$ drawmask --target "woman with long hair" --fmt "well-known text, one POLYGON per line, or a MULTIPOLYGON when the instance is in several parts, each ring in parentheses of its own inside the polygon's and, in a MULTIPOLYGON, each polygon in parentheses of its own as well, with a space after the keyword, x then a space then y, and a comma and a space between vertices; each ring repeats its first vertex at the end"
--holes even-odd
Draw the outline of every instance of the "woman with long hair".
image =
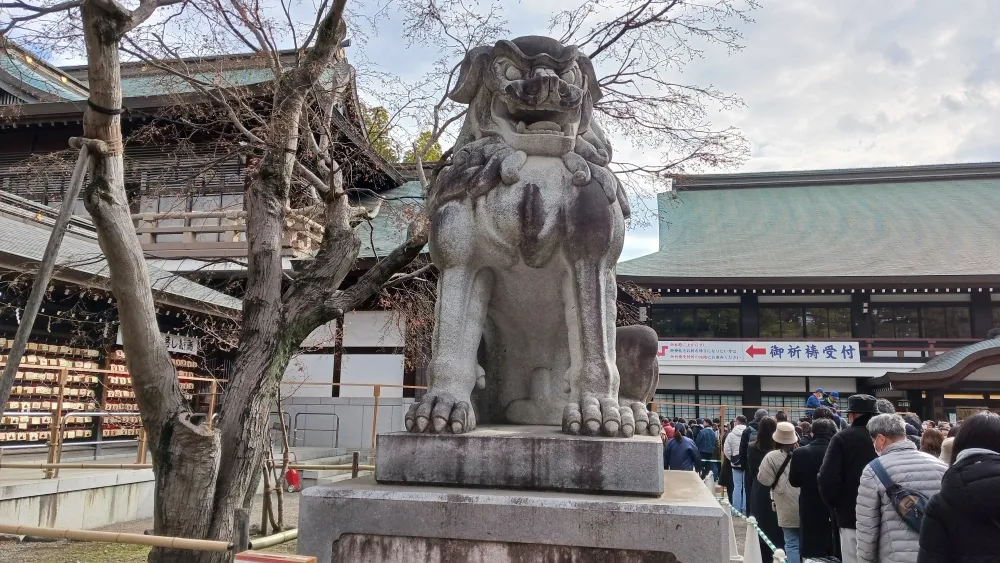
POLYGON ((937 458, 940 458, 942 450, 942 446, 944 439, 943 434, 935 429, 925 430, 921 437, 919 447, 920 451, 927 453, 937 458))
MULTIPOLYGON (((777 429, 777 423, 774 417, 767 416, 760 421, 756 440, 748 445, 745 479, 752 480, 752 486, 747 503, 747 514, 756 517, 759 526, 766 536, 779 548, 784 548, 784 543, 783 533, 771 504, 770 487, 762 484, 757 478, 764 459, 767 454, 776 449, 774 434, 777 429)), ((761 540, 762 553, 770 553, 770 548, 761 540)))
POLYGON ((997 561, 1000 550, 1000 518, 997 511, 1000 506, 1000 416, 991 412, 981 412, 965 420, 961 425, 953 441, 951 466, 944 476, 940 491, 929 500, 921 525, 917 563, 984 563, 997 561))

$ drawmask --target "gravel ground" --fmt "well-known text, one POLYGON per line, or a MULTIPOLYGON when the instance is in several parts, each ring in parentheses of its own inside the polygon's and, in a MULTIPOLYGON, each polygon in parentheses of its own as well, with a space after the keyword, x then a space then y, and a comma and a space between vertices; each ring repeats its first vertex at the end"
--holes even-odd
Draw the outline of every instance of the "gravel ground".
MULTIPOLYGON (((67 541, 67 540, 28 542, 16 542, 0 540, 0 562, 33 563, 145 563, 150 547, 135 545, 67 541)), ((115 524, 98 530, 140 534, 154 526, 151 518, 115 524)), ((286 527, 295 527, 297 523, 299 494, 286 494, 282 495, 284 500, 284 520, 286 527)), ((263 496, 258 496, 254 499, 251 514, 251 526, 259 526, 260 522, 263 496)), ((295 553, 296 542, 292 541, 262 551, 282 553, 295 553)))

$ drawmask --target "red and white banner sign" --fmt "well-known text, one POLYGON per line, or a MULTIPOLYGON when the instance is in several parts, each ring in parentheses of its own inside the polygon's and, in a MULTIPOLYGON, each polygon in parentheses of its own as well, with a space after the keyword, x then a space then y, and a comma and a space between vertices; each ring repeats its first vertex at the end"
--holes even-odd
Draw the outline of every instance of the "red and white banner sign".
POLYGON ((807 341, 661 341, 658 356, 659 363, 684 362, 712 363, 717 362, 790 363, 860 363, 860 351, 858 342, 807 341))

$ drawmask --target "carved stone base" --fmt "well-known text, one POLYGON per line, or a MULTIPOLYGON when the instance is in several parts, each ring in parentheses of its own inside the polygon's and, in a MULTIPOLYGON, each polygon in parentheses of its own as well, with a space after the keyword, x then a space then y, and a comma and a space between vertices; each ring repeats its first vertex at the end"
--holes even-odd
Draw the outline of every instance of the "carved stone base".
POLYGON ((649 498, 529 491, 487 490, 378 484, 370 477, 306 489, 302 494, 299 516, 298 553, 317 557, 319 563, 450 563, 454 562, 509 563, 528 561, 552 561, 642 563, 715 562, 729 561, 728 526, 723 510, 694 472, 659 472, 667 482, 667 492, 658 498, 649 498))
POLYGON ((659 437, 649 436, 618 438, 571 436, 561 433, 558 426, 484 426, 466 434, 418 434, 399 432, 378 435, 375 479, 382 484, 412 484, 536 490, 570 491, 659 497, 664 491, 662 472, 663 445, 659 437))

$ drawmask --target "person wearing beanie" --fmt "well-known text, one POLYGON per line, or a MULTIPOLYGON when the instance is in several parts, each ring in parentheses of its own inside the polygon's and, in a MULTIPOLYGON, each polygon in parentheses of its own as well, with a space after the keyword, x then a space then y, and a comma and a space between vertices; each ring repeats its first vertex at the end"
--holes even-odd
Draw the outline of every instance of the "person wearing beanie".
POLYGON ((807 398, 805 414, 808 417, 813 417, 814 409, 823 405, 823 396, 824 392, 822 388, 818 388, 807 398))
POLYGON ((668 441, 664 448, 664 469, 670 470, 689 471, 697 470, 701 463, 701 457, 697 447, 693 440, 686 436, 686 426, 682 423, 677 423, 675 427, 675 433, 673 438, 668 441))
MULTIPOLYGON (((739 454, 740 458, 744 460, 748 460, 748 448, 750 443, 756 440, 760 422, 768 415, 768 411, 762 408, 755 411, 754 420, 748 424, 746 431, 744 431, 740 441, 739 454)), ((753 483, 755 480, 755 474, 747 474, 745 481, 746 493, 747 499, 751 498, 753 483)))
POLYGON ((792 461, 789 468, 789 484, 800 489, 799 510, 800 532, 800 556, 804 559, 830 557, 834 555, 834 523, 831 518, 831 513, 825 505, 820 494, 817 478, 829 444, 838 429, 831 419, 817 419, 810 426, 811 439, 808 445, 796 449, 792 454, 792 461))
POLYGON ((955 438, 953 437, 949 437, 944 439, 941 445, 941 452, 939 458, 941 461, 951 466, 953 445, 955 438))
POLYGON ((789 483, 789 468, 792 458, 792 453, 796 448, 798 437, 795 426, 786 421, 778 422, 773 437, 775 448, 765 456, 758 472, 758 482, 765 487, 770 487, 774 505, 776 509, 778 524, 782 528, 787 563, 800 563, 800 521, 799 510, 800 490, 789 483))
POLYGON ((905 431, 907 439, 914 443, 919 449, 920 446, 920 437, 919 432, 916 427, 908 423, 905 423, 905 431))
POLYGON ((870 419, 879 414, 875 397, 868 395, 852 395, 848 400, 848 420, 852 426, 839 432, 831 439, 818 476, 819 491, 825 503, 834 511, 840 535, 841 561, 845 563, 857 563, 856 503, 862 473, 869 462, 877 457, 867 426, 870 419))

